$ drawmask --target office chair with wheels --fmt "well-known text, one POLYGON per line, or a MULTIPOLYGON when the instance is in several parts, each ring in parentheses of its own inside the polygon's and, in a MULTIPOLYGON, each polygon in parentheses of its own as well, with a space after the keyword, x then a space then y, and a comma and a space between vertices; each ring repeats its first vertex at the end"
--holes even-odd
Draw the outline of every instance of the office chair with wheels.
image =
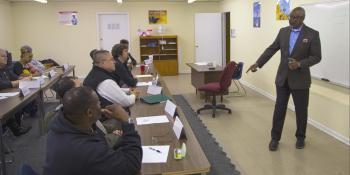
POLYGON ((220 109, 228 111, 230 115, 231 113, 231 109, 225 107, 225 105, 216 103, 216 96, 219 95, 223 94, 224 92, 228 90, 229 86, 231 85, 232 79, 233 74, 236 68, 237 67, 235 62, 230 62, 225 68, 221 74, 220 79, 218 82, 214 82, 206 84, 198 88, 199 91, 202 91, 213 96, 211 105, 210 103, 201 108, 197 110, 197 114, 198 114, 203 110, 212 109, 212 116, 214 119, 215 115, 216 109, 220 109))

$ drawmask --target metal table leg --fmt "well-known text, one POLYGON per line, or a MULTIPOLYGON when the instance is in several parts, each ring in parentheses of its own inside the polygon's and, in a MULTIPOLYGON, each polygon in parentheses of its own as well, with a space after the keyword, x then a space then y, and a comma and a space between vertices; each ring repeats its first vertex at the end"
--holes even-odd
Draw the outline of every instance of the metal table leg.
POLYGON ((1 173, 2 175, 6 175, 6 167, 5 154, 4 150, 3 137, 3 132, 2 123, 0 119, 0 139, 1 155, 1 173))

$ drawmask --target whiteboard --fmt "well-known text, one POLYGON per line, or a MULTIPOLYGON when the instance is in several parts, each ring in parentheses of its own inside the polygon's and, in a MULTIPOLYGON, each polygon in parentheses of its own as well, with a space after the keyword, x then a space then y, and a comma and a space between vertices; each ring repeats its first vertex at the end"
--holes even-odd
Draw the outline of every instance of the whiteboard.
POLYGON ((347 87, 349 88, 349 0, 340 0, 342 1, 337 1, 321 3, 307 4, 301 6, 306 10, 306 15, 304 23, 308 26, 318 31, 319 31, 321 43, 322 53, 322 59, 320 63, 311 67, 311 76, 320 79, 327 79, 332 83, 347 87))

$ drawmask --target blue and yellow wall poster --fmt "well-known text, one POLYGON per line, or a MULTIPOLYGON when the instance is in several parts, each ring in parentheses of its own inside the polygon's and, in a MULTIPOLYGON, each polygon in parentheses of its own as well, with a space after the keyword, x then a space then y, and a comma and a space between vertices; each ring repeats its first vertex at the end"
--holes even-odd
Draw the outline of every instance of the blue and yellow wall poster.
POLYGON ((167 11, 165 10, 149 10, 149 24, 167 24, 167 11))
POLYGON ((259 1, 255 2, 253 4, 253 27, 256 28, 260 28, 261 26, 261 5, 259 1))
POLYGON ((276 13, 276 20, 288 20, 288 19, 290 12, 291 8, 290 3, 291 0, 277 0, 276 13))

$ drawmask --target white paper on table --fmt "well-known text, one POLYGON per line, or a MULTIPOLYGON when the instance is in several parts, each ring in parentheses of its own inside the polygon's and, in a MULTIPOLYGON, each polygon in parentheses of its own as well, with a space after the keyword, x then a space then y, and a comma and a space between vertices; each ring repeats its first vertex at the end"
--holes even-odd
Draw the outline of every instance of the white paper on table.
POLYGON ((0 100, 7 99, 9 97, 1 96, 0 95, 0 100))
POLYGON ((161 146, 142 146, 143 152, 142 164, 143 163, 166 163, 167 161, 169 151, 170 147, 170 145, 165 145, 161 146), (151 148, 161 151, 159 152, 158 152, 154 150, 150 149, 151 148))
POLYGON ((139 78, 145 78, 152 77, 152 75, 150 74, 146 74, 148 75, 137 75, 134 77, 139 78))
POLYGON ((180 117, 176 117, 173 127, 173 130, 177 138, 180 139, 181 134, 183 127, 183 125, 179 118, 180 117))
POLYGON ((69 67, 69 65, 67 64, 63 64, 64 71, 67 71, 69 67))
POLYGON ((136 118, 137 125, 146 125, 151 124, 164 123, 168 123, 169 121, 166 115, 158 115, 160 116, 156 116, 140 117, 136 118))
POLYGON ((197 62, 194 64, 201 66, 207 65, 209 63, 205 62, 197 62))
POLYGON ((54 77, 55 76, 57 72, 54 71, 56 70, 53 70, 49 71, 49 73, 50 77, 54 77))
POLYGON ((8 93, 0 93, 0 97, 9 97, 16 96, 20 93, 18 92, 10 92, 8 93))
MULTIPOLYGON (((136 65, 136 68, 139 68, 140 66, 140 64, 136 65)), ((148 65, 145 65, 145 67, 148 67, 148 65)))
POLYGON ((47 76, 41 75, 43 76, 36 77, 32 77, 33 80, 36 80, 40 82, 40 84, 44 84, 45 82, 44 78, 47 76))
POLYGON ((21 88, 25 87, 30 89, 35 88, 40 88, 40 80, 20 80, 19 84, 19 88, 23 89, 21 88))
POLYGON ((153 86, 148 86, 147 93, 147 94, 156 95, 161 94, 162 88, 163 87, 158 86, 154 85, 156 86, 151 85, 153 86))
POLYGON ((30 94, 30 92, 29 88, 25 87, 23 87, 19 89, 22 91, 23 96, 26 96, 30 94))
POLYGON ((174 116, 176 109, 176 105, 169 100, 168 99, 165 106, 165 110, 170 116, 174 116))
POLYGON ((152 85, 152 81, 148 81, 150 82, 138 82, 136 86, 138 87, 143 86, 151 86, 152 85))

